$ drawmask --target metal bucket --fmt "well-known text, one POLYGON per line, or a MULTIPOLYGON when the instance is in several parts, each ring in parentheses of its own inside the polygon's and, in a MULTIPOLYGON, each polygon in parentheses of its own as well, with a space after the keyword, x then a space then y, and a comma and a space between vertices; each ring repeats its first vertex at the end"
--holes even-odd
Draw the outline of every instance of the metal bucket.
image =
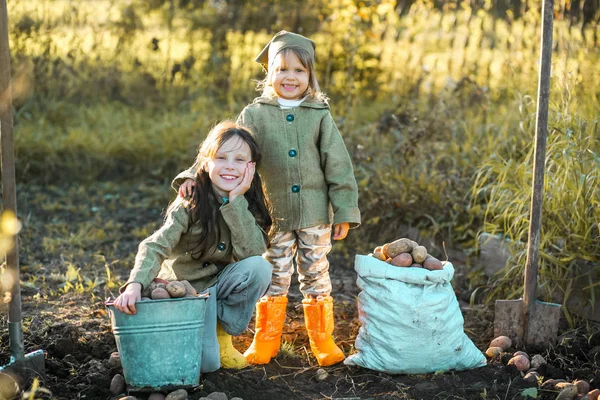
POLYGON ((178 388, 192 388, 199 385, 202 354, 202 342, 204 327, 204 317, 206 306, 206 297, 188 297, 172 299, 137 301, 135 315, 127 315, 115 309, 111 302, 106 304, 110 312, 111 323, 122 365, 125 380, 129 390, 168 390, 178 388))

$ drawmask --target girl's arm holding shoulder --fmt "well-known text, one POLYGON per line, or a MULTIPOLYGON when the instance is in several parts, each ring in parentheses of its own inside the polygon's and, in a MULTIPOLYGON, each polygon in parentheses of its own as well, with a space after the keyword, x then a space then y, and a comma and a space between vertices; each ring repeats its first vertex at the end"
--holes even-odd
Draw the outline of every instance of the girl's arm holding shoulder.
POLYGON ((171 184, 172 188, 177 191, 180 197, 185 198, 191 196, 195 181, 197 167, 195 164, 186 170, 179 173, 173 180, 171 184))
POLYGON ((189 218, 184 200, 177 198, 174 203, 169 209, 165 221, 160 229, 140 243, 136 256, 134 267, 127 282, 120 289, 121 293, 114 303, 116 309, 128 314, 135 314, 135 302, 140 300, 142 290, 149 285, 159 272, 163 261, 168 258, 172 251, 180 241, 181 235, 187 231, 189 218))

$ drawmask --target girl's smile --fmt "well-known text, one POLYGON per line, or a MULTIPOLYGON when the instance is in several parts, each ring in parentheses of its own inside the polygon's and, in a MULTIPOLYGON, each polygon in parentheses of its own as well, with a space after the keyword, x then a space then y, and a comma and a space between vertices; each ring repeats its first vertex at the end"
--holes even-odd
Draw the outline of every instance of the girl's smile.
POLYGON ((278 97, 289 100, 297 100, 304 97, 308 88, 310 75, 308 70, 302 63, 299 57, 293 52, 279 53, 275 59, 273 65, 274 71, 271 83, 278 97))
POLYGON ((247 143, 238 137, 232 137, 221 146, 212 159, 207 162, 207 169, 214 188, 223 198, 229 198, 229 192, 241 183, 247 168, 248 163, 252 161, 250 148, 247 143))

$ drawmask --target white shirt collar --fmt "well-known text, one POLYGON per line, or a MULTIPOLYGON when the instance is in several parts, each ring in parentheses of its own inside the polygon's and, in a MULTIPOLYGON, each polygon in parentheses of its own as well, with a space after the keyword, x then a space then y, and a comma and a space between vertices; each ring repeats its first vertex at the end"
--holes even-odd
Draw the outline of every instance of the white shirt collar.
POLYGON ((288 109, 296 107, 300 105, 308 96, 305 96, 304 98, 297 100, 291 100, 280 98, 278 96, 277 100, 279 104, 282 109, 288 109))

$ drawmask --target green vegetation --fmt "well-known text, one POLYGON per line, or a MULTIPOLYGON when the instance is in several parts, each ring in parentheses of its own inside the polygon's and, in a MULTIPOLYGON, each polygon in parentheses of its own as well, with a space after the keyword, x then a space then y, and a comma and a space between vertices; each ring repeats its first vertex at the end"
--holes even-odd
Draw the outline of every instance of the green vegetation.
MULTIPOLYGON (((332 109, 354 160, 360 191, 364 225, 335 249, 348 255, 369 252, 376 244, 403 236, 402 227, 412 226, 424 235, 476 250, 476 237, 483 231, 502 234, 516 243, 527 241, 532 168, 540 20, 538 3, 518 2, 519 9, 497 10, 488 1, 472 5, 423 1, 399 4, 390 0, 357 2, 350 0, 273 2, 272 7, 243 6, 236 1, 152 0, 75 2, 64 0, 9 0, 9 29, 12 48, 18 182, 43 183, 63 181, 85 184, 101 179, 166 182, 192 162, 197 146, 210 126, 224 117, 233 118, 256 94, 253 81, 264 76, 254 57, 277 29, 301 31, 316 41, 319 81, 332 100, 332 109), (285 21, 276 16, 285 8, 289 14, 285 21)), ((555 41, 539 280, 548 300, 556 290, 568 298, 575 265, 585 262, 600 264, 600 129, 598 123, 600 105, 599 26, 557 4, 554 37, 555 41)), ((473 286, 487 286, 489 299, 520 296, 521 289, 513 285, 522 278, 525 248, 516 244, 510 269, 488 280, 471 275, 473 286)), ((118 240, 90 221, 64 239, 59 229, 41 244, 47 252, 74 243, 76 252, 95 241, 118 240)), ((599 275, 583 290, 592 304, 600 293, 599 275)), ((66 281, 85 290, 99 281, 78 279, 85 268, 66 281)), ((145 235, 147 221, 130 233, 135 239, 145 235)))

